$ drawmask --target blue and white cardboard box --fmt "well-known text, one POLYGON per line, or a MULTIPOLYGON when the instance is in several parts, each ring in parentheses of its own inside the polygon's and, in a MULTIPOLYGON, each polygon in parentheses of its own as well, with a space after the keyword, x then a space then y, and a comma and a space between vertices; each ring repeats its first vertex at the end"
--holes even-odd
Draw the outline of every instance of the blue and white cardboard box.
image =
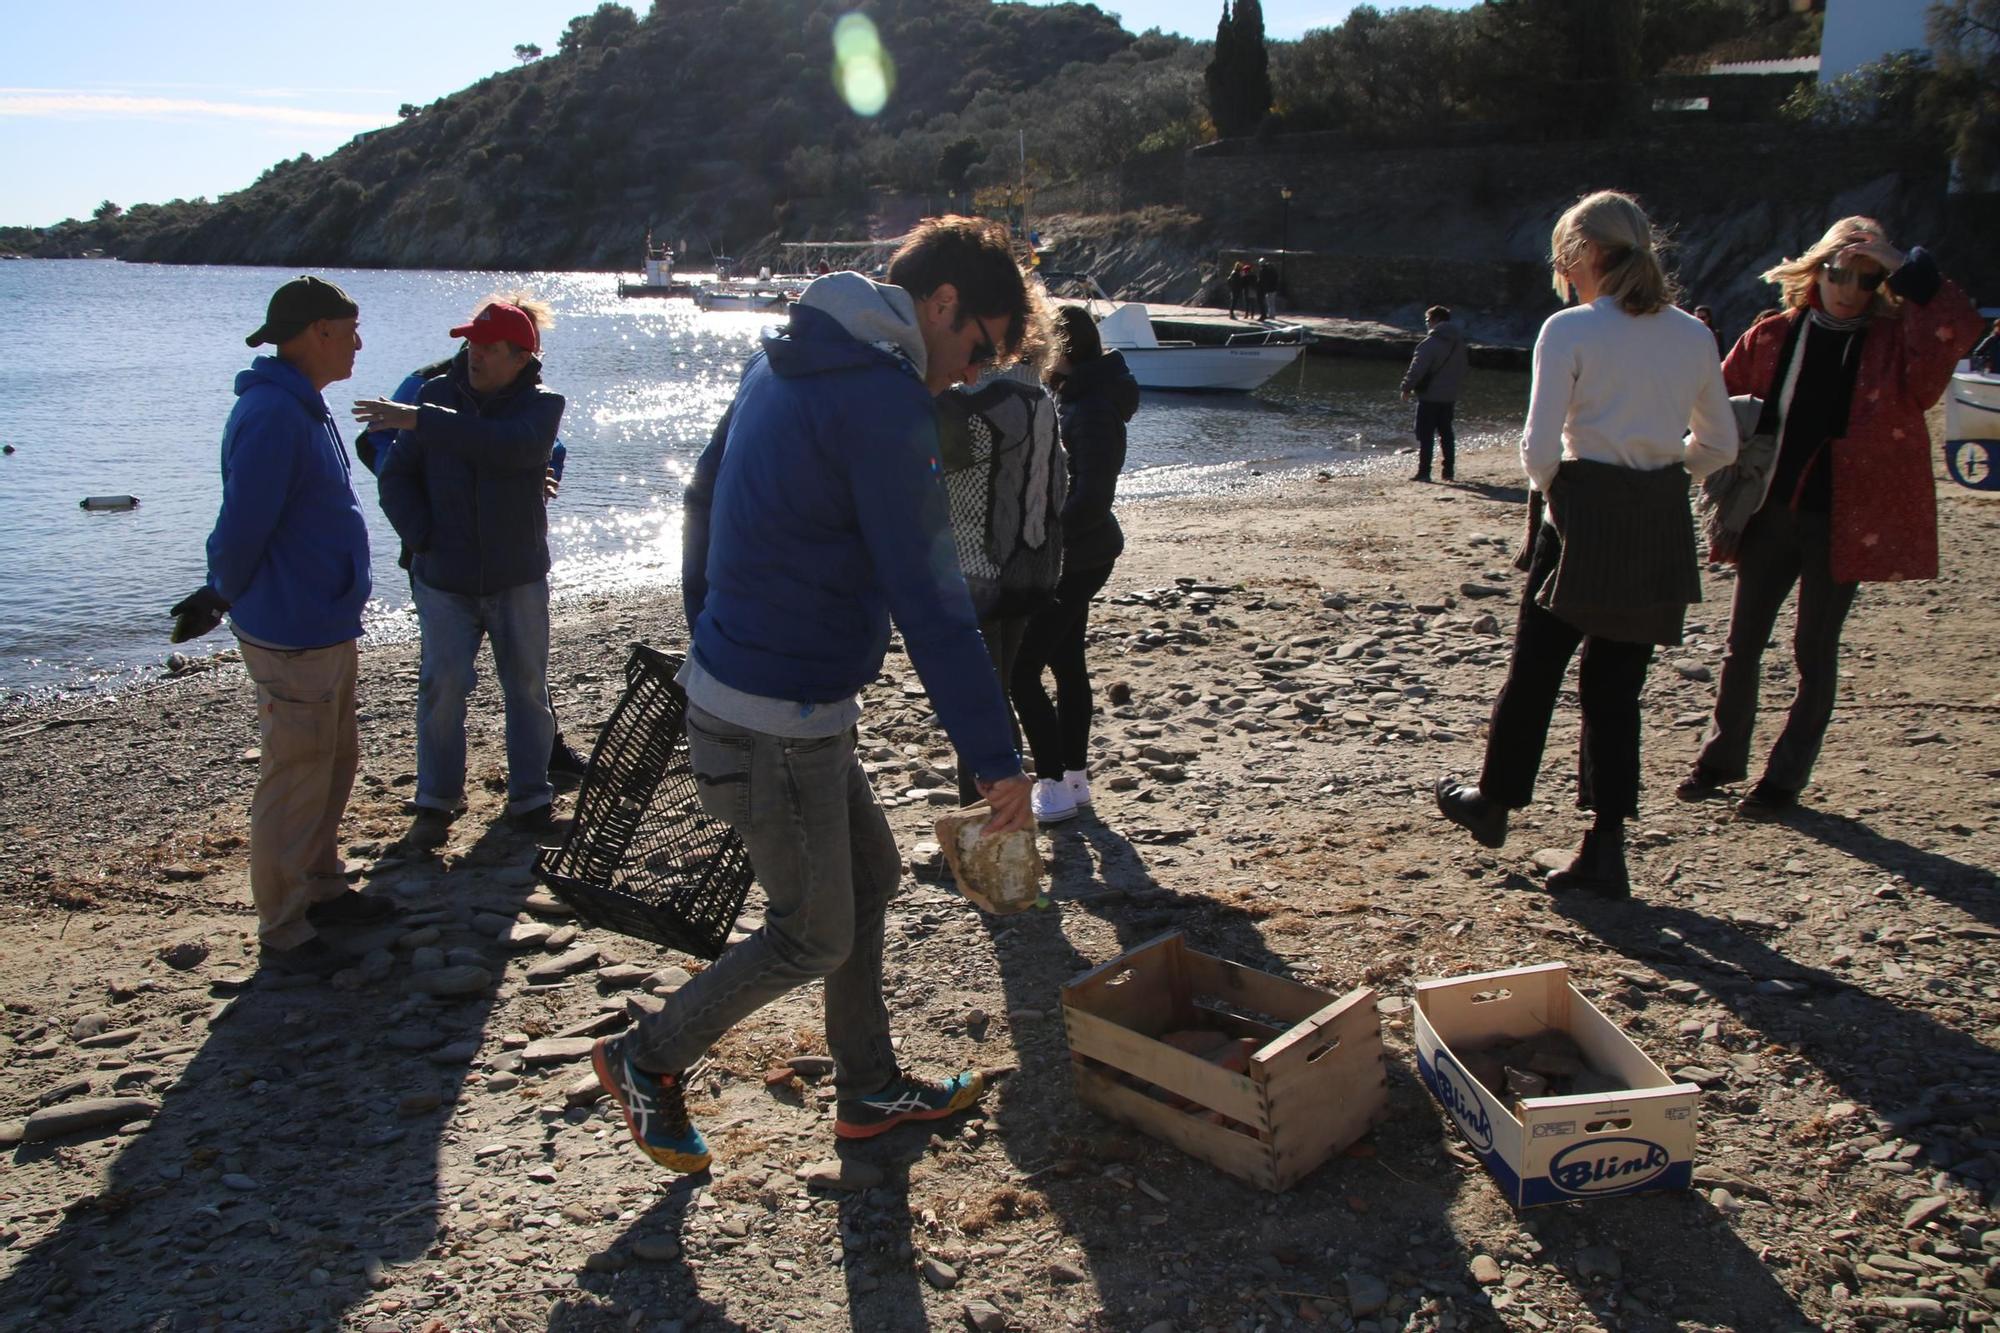
POLYGON ((1419 1067, 1424 1082, 1516 1208, 1593 1198, 1688 1188, 1692 1181, 1698 1086, 1673 1081, 1570 983, 1567 964, 1550 963, 1418 984, 1415 994, 1415 1029, 1419 1067), (1494 1094, 1469 1075, 1453 1050, 1474 1051, 1498 1042, 1522 1040, 1552 1029, 1567 1032, 1592 1067, 1625 1083, 1625 1090, 1517 1100, 1494 1094))

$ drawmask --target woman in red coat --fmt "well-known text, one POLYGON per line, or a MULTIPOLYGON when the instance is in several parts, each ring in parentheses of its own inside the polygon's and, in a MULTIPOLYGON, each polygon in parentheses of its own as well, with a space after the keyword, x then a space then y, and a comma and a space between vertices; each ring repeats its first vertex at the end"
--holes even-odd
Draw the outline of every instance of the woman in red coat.
POLYGON ((1834 709, 1840 634, 1860 582, 1934 578, 1938 564, 1935 492, 1926 410, 1938 401, 1983 323, 1964 292, 1944 277, 1923 248, 1900 252, 1873 219, 1852 216, 1835 223, 1810 250, 1762 275, 1781 288, 1784 309, 1747 330, 1722 367, 1729 393, 1756 395, 1766 403, 1759 430, 1779 435, 1779 456, 1764 503, 1742 535, 1726 650, 1714 711, 1693 771, 1677 789, 1682 799, 1700 800, 1745 777, 1755 720, 1761 656, 1780 609, 1795 583, 1799 590, 1794 652, 1800 680, 1787 720, 1761 778, 1737 806, 1740 818, 1773 819, 1792 809, 1809 778, 1834 709))

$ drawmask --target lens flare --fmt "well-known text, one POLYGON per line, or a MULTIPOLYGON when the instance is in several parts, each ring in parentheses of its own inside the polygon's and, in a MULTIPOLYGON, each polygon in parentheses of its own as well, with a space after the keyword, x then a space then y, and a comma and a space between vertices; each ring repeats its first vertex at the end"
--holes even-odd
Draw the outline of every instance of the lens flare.
POLYGON ((864 117, 873 117, 884 109, 893 90, 895 75, 894 62, 882 44, 876 27, 865 14, 849 13, 838 20, 833 28, 834 64, 833 76, 837 88, 853 112, 864 117))

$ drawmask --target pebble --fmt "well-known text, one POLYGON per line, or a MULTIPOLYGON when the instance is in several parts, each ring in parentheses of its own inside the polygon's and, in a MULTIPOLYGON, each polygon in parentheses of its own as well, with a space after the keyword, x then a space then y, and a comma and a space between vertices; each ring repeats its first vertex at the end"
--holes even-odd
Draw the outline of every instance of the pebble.
POLYGON ((21 1142, 32 1143, 88 1130, 108 1130, 137 1119, 148 1118, 158 1112, 158 1103, 147 1099, 127 1097, 99 1097, 66 1102, 36 1111, 23 1124, 21 1142))
POLYGON ((1575 1254, 1575 1265, 1578 1276, 1585 1281, 1601 1278, 1615 1282, 1622 1274, 1622 1263, 1617 1251, 1609 1245, 1579 1247, 1575 1254))
POLYGON ((948 1290, 955 1286, 959 1280, 959 1276, 955 1268, 934 1256, 926 1256, 920 1267, 920 1275, 934 1288, 940 1290, 948 1290))
POLYGON ((599 950, 593 945, 583 945, 551 958, 540 961, 528 968, 525 978, 531 983, 545 983, 559 980, 572 974, 594 966, 599 959, 599 950))
POLYGON ((589 1058, 595 1040, 591 1037, 573 1037, 569 1038, 549 1038, 530 1042, 521 1053, 522 1061, 530 1067, 568 1063, 589 1058))
POLYGON ((1486 1254, 1477 1254, 1472 1259, 1469 1266, 1470 1274, 1477 1283, 1483 1286, 1493 1286, 1503 1281, 1503 1274, 1500 1266, 1496 1260, 1486 1254))
POLYGON ((973 1329, 988 1333, 1006 1328, 1008 1323, 1006 1314, 991 1302, 983 1299, 968 1301, 963 1310, 963 1316, 973 1329))
POLYGON ((414 973, 406 984, 409 991, 443 998, 466 997, 485 993, 493 986, 494 976, 481 967, 462 965, 445 967, 414 973))
POLYGON ((1903 1229, 1917 1229, 1946 1212, 1951 1206, 1951 1200, 1943 1196, 1932 1196, 1916 1200, 1906 1210, 1902 1219, 1903 1229))
POLYGON ((865 1190, 880 1185, 886 1177, 883 1169, 875 1164, 856 1158, 833 1158, 812 1163, 799 1169, 796 1176, 809 1186, 849 1191, 865 1190))
POLYGON ((1387 1303, 1389 1296, 1387 1284, 1380 1278, 1368 1273, 1349 1273, 1344 1277, 1350 1309, 1355 1316, 1364 1316, 1374 1313, 1387 1303))
POLYGON ((227 1188, 240 1192, 256 1192, 260 1187, 259 1182, 246 1174, 240 1173, 226 1173, 220 1178, 220 1182, 227 1188))
POLYGON ((674 1237, 663 1235, 650 1235, 637 1238, 631 1245, 631 1253, 635 1258, 648 1263, 666 1263, 679 1259, 682 1247, 674 1237))

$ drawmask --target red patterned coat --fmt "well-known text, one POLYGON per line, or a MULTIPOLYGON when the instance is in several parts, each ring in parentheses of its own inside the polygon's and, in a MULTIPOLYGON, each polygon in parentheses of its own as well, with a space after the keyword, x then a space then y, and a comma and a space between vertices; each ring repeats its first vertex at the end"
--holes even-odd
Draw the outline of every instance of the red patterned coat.
MULTIPOLYGON (((1939 570, 1935 485, 1925 413, 1945 393, 1955 366, 1986 326, 1966 294, 1946 278, 1927 304, 1905 299, 1894 313, 1873 318, 1864 339, 1846 435, 1832 441, 1831 575, 1838 581, 1896 581, 1934 578, 1939 570)), ((1792 309, 1759 322, 1741 337, 1723 364, 1728 392, 1768 398, 1775 390, 1783 348, 1803 309, 1792 309)))

